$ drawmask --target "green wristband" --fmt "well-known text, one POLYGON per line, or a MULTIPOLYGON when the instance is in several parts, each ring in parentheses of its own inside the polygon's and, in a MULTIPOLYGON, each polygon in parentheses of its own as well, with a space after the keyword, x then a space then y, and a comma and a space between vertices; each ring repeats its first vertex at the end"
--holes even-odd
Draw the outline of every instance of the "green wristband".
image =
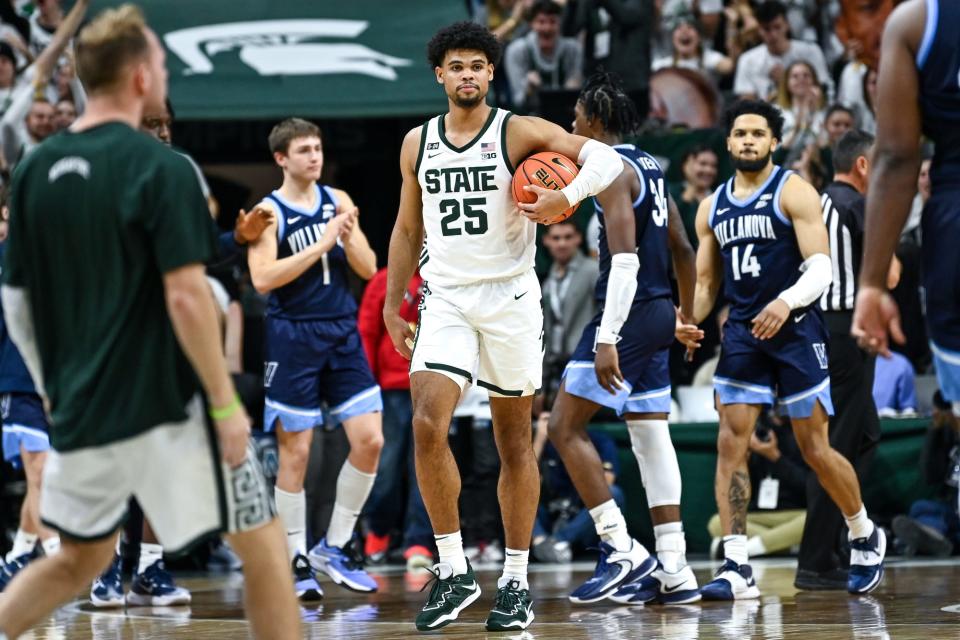
POLYGON ((239 395, 235 395, 233 401, 226 406, 221 408, 210 408, 208 413, 213 420, 218 421, 226 419, 235 414, 242 407, 239 395))

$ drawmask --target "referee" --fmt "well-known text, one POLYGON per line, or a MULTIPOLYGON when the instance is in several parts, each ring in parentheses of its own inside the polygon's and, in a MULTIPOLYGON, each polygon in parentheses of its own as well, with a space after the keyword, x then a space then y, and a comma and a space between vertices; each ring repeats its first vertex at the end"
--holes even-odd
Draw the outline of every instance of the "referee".
MULTIPOLYGON (((880 436, 879 419, 872 395, 875 358, 860 349, 850 330, 861 260, 864 229, 865 193, 869 179, 870 165, 869 156, 875 137, 860 130, 850 130, 837 141, 833 149, 835 180, 825 188, 821 198, 824 221, 828 230, 833 271, 833 281, 819 301, 830 333, 829 371, 835 415, 831 417, 829 426, 830 444, 852 463, 862 482, 880 436)), ((818 590, 846 590, 849 550, 841 547, 845 541, 843 516, 811 473, 807 486, 807 517, 800 548, 795 586, 799 589, 818 590)), ((894 257, 887 285, 894 288, 899 277, 899 264, 894 257)))

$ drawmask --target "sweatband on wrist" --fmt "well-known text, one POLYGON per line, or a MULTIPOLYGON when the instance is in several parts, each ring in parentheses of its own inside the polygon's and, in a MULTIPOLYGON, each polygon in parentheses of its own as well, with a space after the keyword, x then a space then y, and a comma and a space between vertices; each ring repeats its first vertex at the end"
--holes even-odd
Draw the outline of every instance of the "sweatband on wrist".
POLYGON ((832 262, 828 255, 821 253, 811 255, 800 267, 802 274, 795 284, 779 294, 778 298, 784 301, 791 310, 806 307, 818 299, 832 282, 832 262))
POLYGON ((236 413, 242 406, 239 395, 235 394, 234 398, 227 406, 220 408, 215 408, 211 407, 208 412, 211 418, 216 421, 227 419, 236 413))
POLYGON ((570 206, 574 206, 587 197, 600 193, 613 182, 623 169, 623 161, 619 153, 611 147, 595 140, 588 140, 582 147, 578 156, 578 162, 581 166, 578 174, 571 183, 561 190, 569 202, 570 206))
POLYGON ((634 253, 619 253, 613 255, 607 285, 605 302, 597 339, 597 344, 616 344, 620 341, 619 332, 629 315, 637 288, 637 276, 639 269, 639 257, 634 253))

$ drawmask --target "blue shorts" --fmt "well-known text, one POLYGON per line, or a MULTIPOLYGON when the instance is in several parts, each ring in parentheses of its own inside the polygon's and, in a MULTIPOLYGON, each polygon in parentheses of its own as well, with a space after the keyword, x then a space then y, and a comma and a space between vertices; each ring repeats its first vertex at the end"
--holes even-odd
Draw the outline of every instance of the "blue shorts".
POLYGON ((670 346, 674 338, 676 315, 672 300, 664 298, 636 302, 620 332, 622 340, 617 344, 619 363, 626 387, 613 396, 597 382, 594 365, 596 338, 602 316, 602 309, 584 329, 580 341, 564 371, 565 390, 569 393, 615 410, 620 415, 628 413, 669 413, 671 406, 671 389, 668 363, 670 346))
POLYGON ((960 253, 955 245, 960 237, 960 189, 955 188, 936 191, 924 208, 922 222, 923 239, 922 260, 928 329, 939 386, 945 399, 950 402, 960 402, 960 253))
POLYGON ((323 404, 333 422, 340 422, 359 415, 383 411, 380 389, 372 375, 354 318, 298 321, 267 317, 265 331, 265 430, 271 431, 280 419, 284 430, 290 432, 307 430, 323 424, 323 404))
POLYGON ((37 394, 27 393, 7 393, 0 396, 0 413, 2 413, 2 444, 4 459, 19 468, 23 462, 20 457, 21 447, 28 452, 42 452, 50 450, 49 427, 41 399, 37 394))
POLYGON ((792 314, 774 337, 763 341, 753 338, 749 321, 728 320, 724 326, 720 357, 714 378, 714 387, 723 405, 737 403, 771 405, 777 400, 780 412, 793 418, 809 418, 818 400, 829 416, 833 415, 828 364, 828 351, 829 337, 821 312, 813 307, 805 312, 792 314))

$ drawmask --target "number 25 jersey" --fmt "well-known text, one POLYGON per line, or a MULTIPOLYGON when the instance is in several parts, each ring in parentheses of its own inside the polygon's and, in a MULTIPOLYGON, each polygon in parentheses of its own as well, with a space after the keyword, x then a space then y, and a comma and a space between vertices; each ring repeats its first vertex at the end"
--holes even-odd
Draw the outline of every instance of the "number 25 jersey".
POLYGON ((744 201, 733 197, 734 177, 722 184, 715 193, 709 217, 709 224, 715 235, 724 263, 724 293, 730 308, 730 320, 750 321, 783 291, 797 282, 803 260, 792 224, 780 208, 780 200, 783 187, 792 172, 775 165, 773 170, 764 184, 744 201))
POLYGON ((416 173, 422 192, 422 212, 426 235, 419 261, 420 274, 428 283, 444 286, 465 285, 481 281, 507 279, 527 273, 534 265, 536 232, 535 223, 520 215, 512 196, 511 186, 513 171, 506 150, 506 126, 511 112, 494 108, 483 127, 474 139, 460 147, 454 146, 445 135, 443 114, 433 118, 422 126, 416 173))

